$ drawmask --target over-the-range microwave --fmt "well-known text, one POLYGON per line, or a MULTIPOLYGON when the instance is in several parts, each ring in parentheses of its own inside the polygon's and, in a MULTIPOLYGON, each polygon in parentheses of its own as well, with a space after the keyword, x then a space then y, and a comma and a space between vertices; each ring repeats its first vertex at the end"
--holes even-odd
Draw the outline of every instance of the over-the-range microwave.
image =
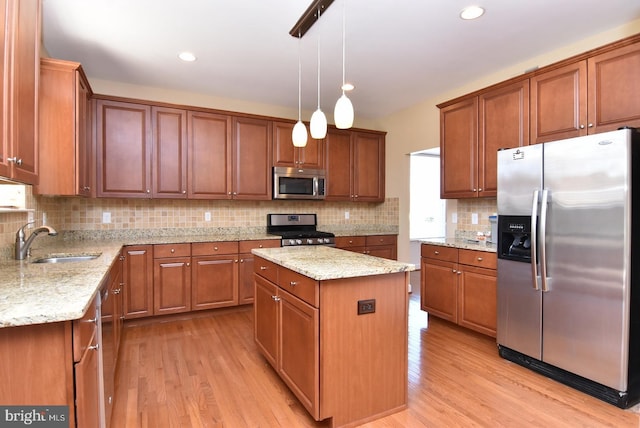
POLYGON ((326 174, 325 170, 297 168, 291 167, 273 167, 273 199, 325 199, 325 190, 326 174))

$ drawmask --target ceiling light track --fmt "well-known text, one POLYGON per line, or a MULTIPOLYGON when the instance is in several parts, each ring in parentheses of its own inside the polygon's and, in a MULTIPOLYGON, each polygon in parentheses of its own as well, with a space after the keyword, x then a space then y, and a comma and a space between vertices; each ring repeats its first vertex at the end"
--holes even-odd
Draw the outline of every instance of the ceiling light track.
POLYGON ((292 37, 302 38, 328 8, 332 4, 334 0, 314 0, 305 11, 289 33, 292 37))

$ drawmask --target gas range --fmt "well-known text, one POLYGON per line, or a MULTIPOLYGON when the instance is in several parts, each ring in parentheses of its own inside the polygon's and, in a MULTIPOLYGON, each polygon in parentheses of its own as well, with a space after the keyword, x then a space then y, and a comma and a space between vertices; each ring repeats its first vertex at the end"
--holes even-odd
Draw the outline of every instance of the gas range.
POLYGON ((316 214, 267 214, 267 233, 281 236, 281 246, 321 245, 330 246, 335 246, 335 234, 328 232, 324 232, 316 230, 317 224, 317 218, 316 214))

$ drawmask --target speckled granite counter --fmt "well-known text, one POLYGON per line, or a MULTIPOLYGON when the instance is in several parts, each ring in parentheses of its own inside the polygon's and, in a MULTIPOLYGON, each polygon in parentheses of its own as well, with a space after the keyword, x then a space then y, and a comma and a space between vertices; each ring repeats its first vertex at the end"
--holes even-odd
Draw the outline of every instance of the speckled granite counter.
POLYGON ((422 239, 418 241, 422 243, 450 247, 475 250, 489 252, 497 252, 497 245, 492 243, 483 243, 480 241, 476 241, 465 239, 443 238, 431 238, 427 239, 422 239))
POLYGON ((253 254, 306 276, 315 280, 328 280, 411 271, 415 269, 414 265, 329 247, 321 246, 304 246, 300 247, 284 247, 252 250, 253 254))
POLYGON ((100 234, 95 232, 86 232, 86 236, 80 236, 85 232, 79 232, 77 236, 54 237, 44 236, 36 238, 33 244, 30 259, 21 261, 15 260, 0 260, 0 328, 6 327, 73 320, 83 316, 98 291, 102 281, 123 245, 234 241, 271 239, 280 240, 279 236, 269 235, 264 232, 246 232, 222 233, 218 231, 196 234, 146 236, 142 234, 136 235, 134 230, 127 233, 100 234), (34 259, 45 256, 65 254, 101 254, 97 259, 87 261, 51 264, 31 263, 34 259))

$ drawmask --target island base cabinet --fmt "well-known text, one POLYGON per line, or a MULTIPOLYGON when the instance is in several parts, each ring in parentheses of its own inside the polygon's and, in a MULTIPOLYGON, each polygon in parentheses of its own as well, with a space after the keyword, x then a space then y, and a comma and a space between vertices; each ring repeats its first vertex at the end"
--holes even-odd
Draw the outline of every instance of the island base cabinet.
POLYGON ((310 278, 290 280, 300 274, 256 256, 254 265, 255 297, 254 303, 255 341, 259 351, 272 366, 316 421, 330 419, 330 427, 355 426, 401 410, 407 407, 408 272, 373 276, 316 281, 310 278), (316 287, 317 298, 312 298, 296 288, 300 286, 309 289, 316 287), (373 311, 358 311, 364 300, 373 303, 373 311), (305 301, 285 290, 290 288, 305 296, 305 301))

